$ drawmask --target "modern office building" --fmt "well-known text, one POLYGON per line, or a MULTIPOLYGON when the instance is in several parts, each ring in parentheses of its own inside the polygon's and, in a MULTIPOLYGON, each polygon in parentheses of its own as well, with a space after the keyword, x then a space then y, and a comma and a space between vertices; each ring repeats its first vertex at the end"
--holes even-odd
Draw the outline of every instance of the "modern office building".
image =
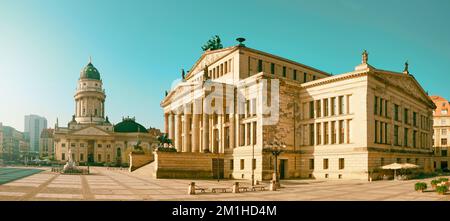
POLYGON ((37 156, 39 152, 39 142, 40 136, 42 131, 47 128, 47 121, 45 117, 43 117, 36 115, 26 115, 24 118, 24 125, 25 123, 24 131, 26 138, 29 139, 30 143, 30 152, 36 155, 37 156))

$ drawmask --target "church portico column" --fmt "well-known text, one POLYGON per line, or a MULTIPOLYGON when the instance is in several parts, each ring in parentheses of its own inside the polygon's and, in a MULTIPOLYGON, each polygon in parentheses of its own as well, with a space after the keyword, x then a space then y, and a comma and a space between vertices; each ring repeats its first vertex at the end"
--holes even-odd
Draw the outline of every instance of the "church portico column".
POLYGON ((169 136, 168 134, 170 140, 174 141, 175 127, 175 117, 173 113, 169 113, 169 120, 168 118, 169 122, 169 136))
POLYGON ((164 115, 164 133, 168 134, 169 132, 169 115, 170 114, 166 113, 164 115))
POLYGON ((191 126, 190 117, 190 110, 188 110, 189 105, 187 105, 185 106, 184 115, 183 134, 184 134, 183 141, 183 149, 182 147, 183 152, 191 152, 190 143, 190 124, 191 126))

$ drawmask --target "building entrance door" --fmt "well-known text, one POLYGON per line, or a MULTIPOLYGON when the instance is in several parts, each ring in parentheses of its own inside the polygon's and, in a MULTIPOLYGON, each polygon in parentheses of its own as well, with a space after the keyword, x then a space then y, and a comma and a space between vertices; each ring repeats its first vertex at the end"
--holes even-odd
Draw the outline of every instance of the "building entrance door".
POLYGON ((285 159, 281 159, 280 162, 280 179, 284 179, 287 178, 287 173, 286 175, 287 169, 287 160, 285 159))
POLYGON ((441 168, 443 171, 447 171, 448 169, 448 162, 446 161, 441 161, 441 168))
POLYGON ((93 163, 94 161, 94 150, 95 142, 94 140, 90 140, 88 141, 87 154, 87 160, 89 163, 93 163))
POLYGON ((224 177, 224 159, 212 159, 212 164, 213 178, 218 178, 223 179, 224 177))

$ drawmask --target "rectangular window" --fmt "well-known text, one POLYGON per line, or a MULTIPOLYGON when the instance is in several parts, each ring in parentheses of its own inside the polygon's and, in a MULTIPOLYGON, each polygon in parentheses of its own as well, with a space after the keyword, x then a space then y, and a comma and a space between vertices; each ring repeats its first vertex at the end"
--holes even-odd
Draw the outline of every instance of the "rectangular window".
POLYGON ((328 99, 323 99, 323 105, 324 113, 324 117, 327 117, 329 114, 329 110, 328 99))
POLYGON ((287 67, 283 66, 283 72, 282 73, 283 77, 286 77, 286 68, 287 67))
POLYGON ((258 72, 262 72, 263 70, 263 64, 262 60, 258 60, 258 72))
POLYGON ((417 127, 417 113, 415 112, 413 112, 413 126, 416 127, 417 127))
POLYGON ((317 133, 316 137, 316 141, 317 145, 320 145, 321 143, 321 135, 322 137, 321 130, 321 123, 316 123, 317 133))
POLYGON ((327 170, 329 165, 328 166, 329 162, 328 159, 323 159, 323 169, 326 170, 327 170))
POLYGON ((107 154, 107 162, 110 162, 110 154, 107 154))
POLYGON ((309 159, 309 168, 310 170, 314 170, 314 159, 309 159))
POLYGON ((328 122, 324 122, 324 144, 329 144, 329 133, 328 122))
POLYGON ((409 110, 406 108, 404 108, 404 122, 405 124, 409 124, 408 118, 409 118, 408 114, 409 116, 409 110))
POLYGON ((314 74, 312 80, 316 80, 316 76, 314 74))
POLYGON ((441 156, 446 157, 447 157, 447 153, 448 155, 447 150, 441 150, 441 156))
POLYGON ((102 144, 99 144, 97 145, 99 149, 100 148, 102 147, 102 144))
POLYGON ((407 147, 408 145, 408 128, 404 128, 404 146, 407 147))
POLYGON ((375 126, 374 133, 375 131, 374 136, 374 143, 378 143, 378 122, 376 119, 375 121, 374 128, 375 126))
POLYGON ((342 144, 344 143, 344 120, 340 120, 339 123, 338 128, 339 126, 339 143, 342 144))
POLYGON ((80 153, 80 161, 84 161, 84 154, 82 153, 80 153))
POLYGON ((317 100, 316 103, 316 117, 321 117, 321 100, 317 100))
POLYGON ((337 98, 333 97, 331 99, 331 114, 332 116, 336 114, 336 99, 337 98))
POLYGON ((394 105, 394 117, 395 121, 399 121, 399 105, 395 104, 394 105))
POLYGON ((255 170, 256 168, 256 159, 252 159, 252 169, 255 170))
POLYGON ((240 162, 240 169, 243 170, 244 170, 245 166, 244 162, 245 164, 245 160, 243 159, 241 159, 240 162))
POLYGON ((441 135, 447 135, 447 129, 441 129, 441 135))
POLYGON ((61 159, 64 161, 65 159, 65 153, 62 153, 61 159))
POLYGON ((378 98, 379 97, 375 96, 374 101, 374 114, 377 115, 378 107, 378 98))
POLYGON ((447 139, 446 138, 442 138, 441 141, 441 146, 446 146, 447 144, 447 139))
POLYGON ((416 148, 416 143, 417 131, 413 131, 413 135, 412 140, 413 138, 412 143, 413 141, 413 147, 416 148))
POLYGON ((234 170, 234 161, 232 158, 230 161, 230 170, 234 170))
POLYGON ((303 82, 306 83, 307 81, 307 74, 308 73, 304 72, 304 77, 303 82))
POLYGON ((98 154, 98 162, 101 162, 102 158, 101 154, 98 154))
POLYGON ((339 114, 343 114, 344 110, 344 96, 340 96, 338 97, 338 101, 339 105, 338 103, 339 109, 338 107, 339 114))
POLYGON ((384 110, 385 108, 384 112, 386 119, 388 116, 388 102, 386 99, 385 101, 384 110))
POLYGON ((66 144, 64 143, 62 143, 62 147, 66 147, 66 144))
POLYGON ((314 101, 310 101, 309 104, 309 118, 312 119, 314 118, 314 101))
POLYGON ((310 137, 310 141, 309 145, 314 145, 314 124, 310 124, 309 127, 310 137))
POLYGON ((245 124, 240 124, 239 129, 240 133, 239 140, 239 144, 240 146, 244 146, 245 144, 245 124))
POLYGON ((388 143, 388 136, 387 138, 388 134, 388 124, 386 123, 384 123, 384 131, 385 129, 384 134, 384 143, 388 143))
POLYGON ((336 143, 336 123, 337 122, 333 121, 331 123, 331 138, 332 136, 331 141, 331 143, 334 144, 336 143))
POLYGON ((339 158, 339 170, 340 170, 344 169, 345 165, 345 163, 344 158, 339 158))
POLYGON ((297 80, 297 70, 293 70, 293 80, 297 80))
POLYGON ((396 124, 394 127, 394 145, 399 146, 399 132, 398 134, 399 130, 399 128, 396 124))
POLYGON ((274 75, 275 73, 275 64, 273 63, 271 63, 271 74, 274 75))
POLYGON ((247 123, 247 145, 250 145, 251 143, 251 136, 250 138, 251 134, 251 126, 250 128, 251 124, 252 123, 247 123))

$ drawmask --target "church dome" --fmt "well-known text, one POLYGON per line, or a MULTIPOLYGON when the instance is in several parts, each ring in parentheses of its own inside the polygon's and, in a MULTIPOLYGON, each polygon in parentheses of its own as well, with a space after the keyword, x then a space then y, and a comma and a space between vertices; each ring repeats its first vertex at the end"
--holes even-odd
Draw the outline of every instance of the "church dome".
POLYGON ((80 79, 89 79, 100 80, 100 74, 96 68, 95 68, 91 62, 89 62, 82 70, 80 75, 80 79))
POLYGON ((147 129, 143 126, 137 122, 136 123, 134 118, 124 118, 121 122, 114 126, 114 132, 123 133, 139 133, 137 132, 144 133, 148 133, 147 129))

